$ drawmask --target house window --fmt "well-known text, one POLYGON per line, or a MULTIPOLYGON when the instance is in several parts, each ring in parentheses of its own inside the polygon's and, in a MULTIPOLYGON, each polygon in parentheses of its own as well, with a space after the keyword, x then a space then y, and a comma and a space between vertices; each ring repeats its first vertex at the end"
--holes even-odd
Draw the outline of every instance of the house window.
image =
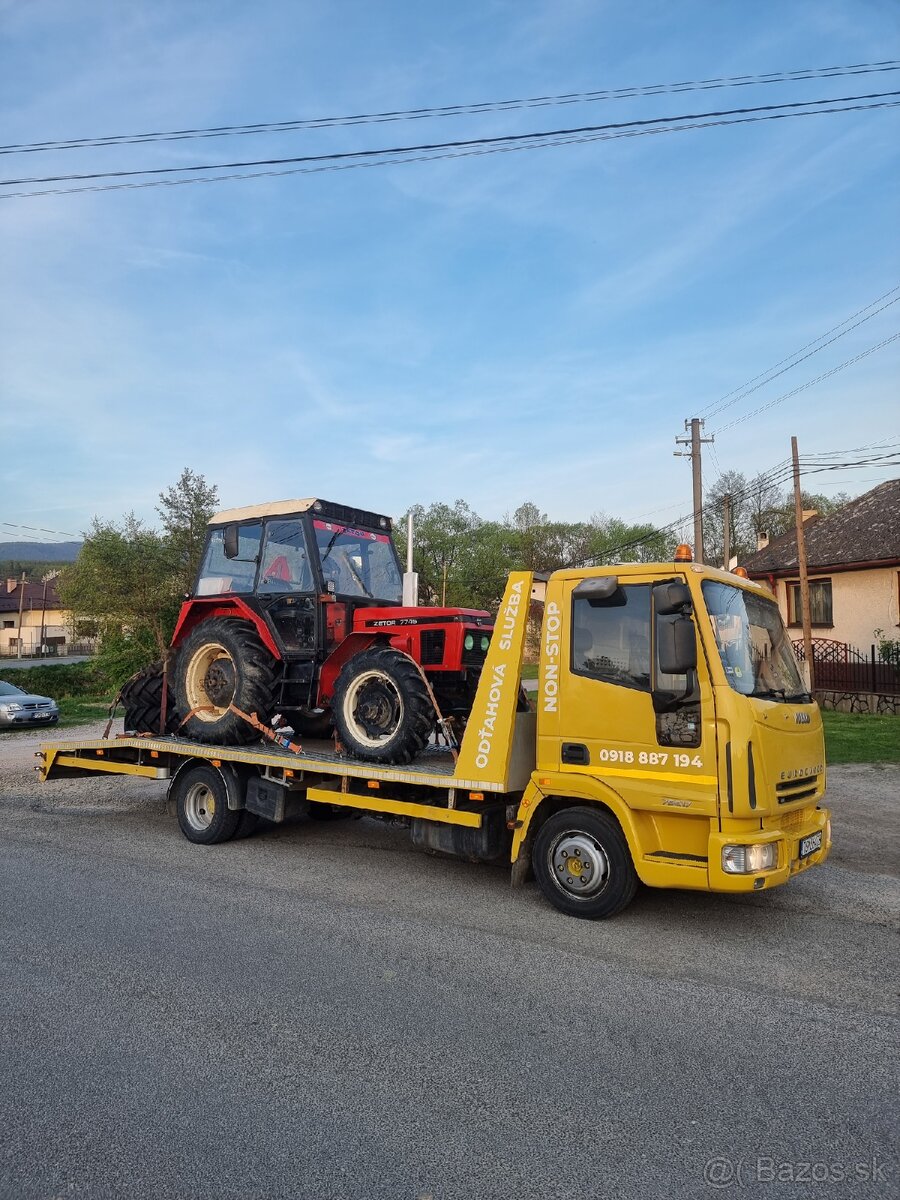
POLYGON ((3 628, 6 629, 15 627, 15 620, 3 620, 3 628))
MULTIPOLYGON (((832 596, 832 581, 828 579, 809 580, 810 609, 812 627, 833 627, 832 596)), ((787 586, 789 625, 798 627, 802 625, 801 589, 799 582, 789 582, 787 586)))

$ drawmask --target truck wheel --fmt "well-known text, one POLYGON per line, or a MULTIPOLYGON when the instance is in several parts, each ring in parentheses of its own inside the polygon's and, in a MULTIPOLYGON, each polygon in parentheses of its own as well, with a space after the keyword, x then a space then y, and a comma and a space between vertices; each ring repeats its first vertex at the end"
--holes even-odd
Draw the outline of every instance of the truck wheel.
POLYGON ((196 626, 181 645, 174 674, 178 710, 185 714, 197 710, 183 725, 184 736, 203 743, 243 744, 258 740, 260 735, 251 725, 229 709, 231 703, 248 714, 256 712, 262 721, 267 721, 276 707, 277 682, 280 674, 280 664, 263 645, 255 629, 247 621, 231 618, 212 618, 196 626))
POLYGON ((404 654, 388 646, 376 646, 361 652, 344 665, 336 682, 332 706, 333 719, 340 739, 347 750, 360 759, 392 763, 408 763, 426 746, 435 725, 435 712, 426 686, 415 664, 404 654))
POLYGON ((552 814, 541 827, 536 837, 532 861, 536 877, 544 895, 556 907, 567 914, 592 919, 611 917, 624 909, 633 899, 638 881, 628 845, 620 827, 614 818, 598 810, 586 807, 574 807, 552 814))
POLYGON ((219 771, 207 764, 199 764, 178 773, 172 784, 170 795, 175 804, 180 828, 187 839, 193 843, 210 845, 229 841, 237 831, 242 815, 240 810, 229 809, 226 783, 219 771))
MULTIPOLYGON (((160 660, 135 673, 121 688, 119 698, 124 707, 124 730, 129 732, 161 734, 160 724, 163 690, 163 665, 160 660)), ((164 734, 176 733, 180 720, 177 712, 176 699, 171 688, 168 688, 167 711, 164 734)))

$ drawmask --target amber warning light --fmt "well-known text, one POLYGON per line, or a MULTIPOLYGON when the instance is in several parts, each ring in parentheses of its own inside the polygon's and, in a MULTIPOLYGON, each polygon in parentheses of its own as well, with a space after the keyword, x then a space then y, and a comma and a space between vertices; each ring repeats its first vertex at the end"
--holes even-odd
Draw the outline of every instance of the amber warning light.
POLYGON ((734 568, 732 573, 739 577, 744 578, 749 578, 748 572, 743 566, 738 566, 734 568))
POLYGON ((675 551, 674 558, 675 562, 693 562, 693 553, 690 545, 683 543, 678 545, 675 551))

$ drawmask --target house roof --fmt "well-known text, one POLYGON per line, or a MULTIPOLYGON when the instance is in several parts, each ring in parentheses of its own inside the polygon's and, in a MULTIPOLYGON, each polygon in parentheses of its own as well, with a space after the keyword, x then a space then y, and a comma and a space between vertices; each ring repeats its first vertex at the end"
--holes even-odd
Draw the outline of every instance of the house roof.
MULTIPOLYGON (((810 517, 804 524, 808 569, 861 566, 884 562, 885 566, 900 561, 900 478, 883 483, 850 502, 831 515, 810 517)), ((796 530, 791 530, 741 562, 751 577, 795 573, 798 569, 796 530)))
MULTIPOLYGON (((46 607, 47 610, 59 610, 62 606, 54 581, 48 581, 46 593, 46 605, 44 599, 44 586, 42 582, 32 583, 26 582, 24 586, 24 611, 46 607)), ((10 590, 8 580, 0 578, 0 612, 18 612, 22 598, 22 581, 16 581, 14 589, 10 590)))

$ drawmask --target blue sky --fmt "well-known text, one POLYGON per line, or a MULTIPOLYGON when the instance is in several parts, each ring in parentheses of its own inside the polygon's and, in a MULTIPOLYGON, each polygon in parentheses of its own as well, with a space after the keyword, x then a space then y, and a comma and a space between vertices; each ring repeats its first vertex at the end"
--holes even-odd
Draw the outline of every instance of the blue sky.
MULTIPOLYGON (((130 510, 152 522, 157 495, 188 465, 219 485, 222 506, 314 494, 398 515, 412 504, 463 497, 484 517, 501 517, 529 498, 557 520, 599 513, 664 521, 690 509, 690 467, 671 453, 684 420, 900 284, 900 108, 433 162, 185 187, 0 201, 0 496, 0 539, 17 537, 16 523, 78 533, 96 516, 115 519, 130 510)), ((891 0, 689 3, 568 0, 459 0, 454 4, 307 0, 90 2, 0 0, 0 83, 5 143, 412 108, 900 58, 900 8, 891 0)), ((1 177, 295 155, 481 136, 900 89, 899 73, 442 119, 203 141, 3 157, 1 177)), ((705 461, 707 483, 721 469, 763 470, 788 457, 792 433, 809 454, 900 437, 897 342, 815 387, 720 435, 705 461)), ((900 329, 898 303, 708 424, 708 432, 844 361, 900 329)), ((857 493, 896 473, 897 467, 811 477, 811 487, 857 493)))

